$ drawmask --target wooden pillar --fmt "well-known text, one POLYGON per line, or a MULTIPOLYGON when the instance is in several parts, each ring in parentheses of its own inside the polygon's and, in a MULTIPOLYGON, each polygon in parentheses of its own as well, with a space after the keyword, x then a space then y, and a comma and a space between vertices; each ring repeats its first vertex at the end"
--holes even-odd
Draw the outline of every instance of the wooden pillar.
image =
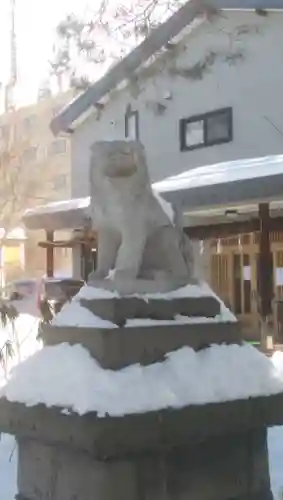
POLYGON ((46 254, 46 273, 47 277, 53 277, 54 275, 54 249, 53 245, 54 239, 54 232, 52 231, 46 231, 46 239, 47 243, 50 243, 47 245, 46 254))
POLYGON ((87 243, 83 243, 81 246, 81 250, 82 266, 81 272, 83 281, 87 281, 88 276, 89 272, 88 271, 90 256, 90 249, 88 244, 87 243))
POLYGON ((265 203, 259 205, 260 230, 259 239, 259 264, 258 269, 260 305, 261 318, 265 318, 272 314, 273 284, 273 276, 272 255, 270 247, 270 239, 269 235, 270 231, 270 221, 269 204, 265 203))
POLYGON ((261 319, 260 325, 261 331, 261 343, 264 350, 269 349, 273 347, 273 334, 271 322, 272 314, 273 284, 273 263, 270 245, 270 220, 269 203, 261 203, 259 207, 260 231, 259 236, 259 262, 258 266, 259 302, 260 309, 259 311, 261 319))

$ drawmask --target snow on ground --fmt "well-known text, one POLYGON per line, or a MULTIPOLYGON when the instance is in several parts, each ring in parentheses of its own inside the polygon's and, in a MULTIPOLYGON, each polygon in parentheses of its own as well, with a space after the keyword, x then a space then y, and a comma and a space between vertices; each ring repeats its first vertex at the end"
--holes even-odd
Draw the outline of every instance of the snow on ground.
POLYGON ((11 436, 6 434, 2 434, 0 438, 0 477, 1 491, 0 496, 1 500, 10 500, 14 499, 17 492, 17 451, 15 439, 11 436))
POLYGON ((5 375, 5 371, 8 371, 20 361, 22 361, 36 352, 41 347, 41 343, 37 341, 37 338, 39 318, 33 316, 29 314, 20 314, 14 323, 14 328, 9 321, 4 329, 0 327, 0 349, 2 350, 5 357, 5 367, 0 363, 0 381, 5 375), (12 343, 14 354, 12 358, 7 357, 5 351, 5 343, 10 340, 12 343))
MULTIPOLYGON (((213 318, 199 317, 189 317, 177 315, 174 320, 163 320, 141 319, 139 318, 128 320, 125 326, 130 327, 161 325, 169 325, 201 323, 230 322, 237 321, 235 317, 218 297, 214 293, 206 283, 202 283, 199 285, 188 285, 177 290, 161 294, 161 293, 138 295, 145 300, 162 298, 168 300, 176 298, 192 297, 215 296, 220 303, 220 314, 213 318)), ((79 300, 83 298, 87 300, 100 299, 109 299, 119 297, 118 293, 103 289, 101 289, 85 284, 71 302, 65 304, 61 310, 56 316, 52 322, 55 326, 73 326, 103 328, 115 328, 118 326, 109 321, 104 320, 90 312, 89 310, 79 304, 79 300)))
POLYGON ((274 495, 276 500, 282 500, 283 484, 283 426, 274 427, 268 430, 268 435, 269 464, 270 470, 270 474, 272 489, 274 495))
MULTIPOLYGON (((249 345, 215 345, 205 350, 196 353, 192 348, 185 347, 169 354, 165 361, 146 366, 136 364, 117 371, 102 369, 85 348, 80 345, 61 344, 46 347, 12 370, 8 382, 2 386, 0 393, 12 402, 21 402, 30 406, 42 403, 49 407, 54 406, 71 409, 79 414, 96 411, 101 418, 106 415, 119 416, 171 407, 178 408, 193 404, 203 404, 209 402, 217 402, 279 393, 283 391, 283 374, 272 361, 249 345)), ((283 353, 280 361, 283 365, 283 353)))
MULTIPOLYGON (((38 327, 38 318, 28 314, 21 314, 15 322, 15 331, 9 322, 5 328, 0 328, 0 348, 2 349, 7 340, 15 340, 15 332, 19 343, 20 351, 20 359, 25 360, 42 346, 36 339, 38 327)), ((0 500, 12 500, 17 492, 17 452, 16 443, 14 437, 6 434, 0 434, 0 482, 1 486, 0 491, 0 500)), ((3 380, 5 373, 18 363, 19 360, 16 347, 14 342, 14 355, 13 359, 8 359, 6 365, 6 371, 0 364, 0 380, 3 380)), ((3 348, 3 353, 6 351, 3 348)))

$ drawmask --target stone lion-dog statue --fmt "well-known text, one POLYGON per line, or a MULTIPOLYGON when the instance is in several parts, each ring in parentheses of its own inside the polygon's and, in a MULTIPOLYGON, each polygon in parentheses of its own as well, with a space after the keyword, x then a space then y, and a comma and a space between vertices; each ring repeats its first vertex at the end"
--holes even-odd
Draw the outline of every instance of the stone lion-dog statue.
POLYGON ((176 221, 176 214, 171 205, 152 189, 148 171, 144 147, 139 141, 96 141, 91 148, 90 173, 91 205, 91 215, 93 228, 97 233, 98 244, 97 249, 97 269, 89 275, 88 282, 94 286, 126 292, 162 292, 175 289, 194 281, 193 272, 193 253, 191 243, 176 221))

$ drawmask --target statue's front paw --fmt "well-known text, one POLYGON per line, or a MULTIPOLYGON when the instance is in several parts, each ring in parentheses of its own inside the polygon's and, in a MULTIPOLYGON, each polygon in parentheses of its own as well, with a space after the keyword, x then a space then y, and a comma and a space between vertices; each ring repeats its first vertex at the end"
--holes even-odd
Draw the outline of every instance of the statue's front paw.
POLYGON ((105 272, 107 271, 96 269, 98 270, 93 271, 89 274, 88 279, 89 281, 105 279, 107 277, 108 273, 109 272, 105 272))

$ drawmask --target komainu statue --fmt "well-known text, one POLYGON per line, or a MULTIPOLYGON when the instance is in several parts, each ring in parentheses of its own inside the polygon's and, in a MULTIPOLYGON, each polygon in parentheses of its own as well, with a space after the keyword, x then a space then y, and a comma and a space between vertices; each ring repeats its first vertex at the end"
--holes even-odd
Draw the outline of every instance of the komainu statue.
POLYGON ((150 182, 144 148, 139 141, 110 141, 96 142, 91 147, 90 179, 91 191, 91 212, 93 227, 97 232, 98 240, 97 270, 89 275, 89 284, 123 292, 162 292, 178 288, 194 281, 193 272, 193 256, 191 244, 176 222, 176 214, 170 204, 153 191, 150 182))

